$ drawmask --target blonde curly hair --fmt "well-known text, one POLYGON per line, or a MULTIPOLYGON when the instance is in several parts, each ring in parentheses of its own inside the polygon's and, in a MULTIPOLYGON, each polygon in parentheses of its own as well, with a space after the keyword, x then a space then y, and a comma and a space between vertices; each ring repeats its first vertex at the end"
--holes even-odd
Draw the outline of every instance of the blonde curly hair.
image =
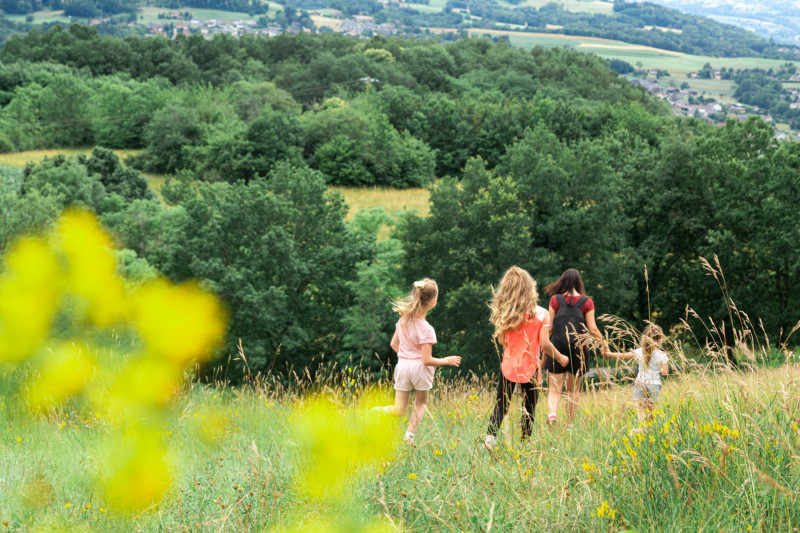
POLYGON ((521 325, 527 313, 533 312, 538 302, 537 283, 527 271, 516 266, 512 266, 504 274, 496 291, 493 291, 493 297, 490 303, 491 315, 490 319, 495 329, 495 336, 515 329, 521 325))

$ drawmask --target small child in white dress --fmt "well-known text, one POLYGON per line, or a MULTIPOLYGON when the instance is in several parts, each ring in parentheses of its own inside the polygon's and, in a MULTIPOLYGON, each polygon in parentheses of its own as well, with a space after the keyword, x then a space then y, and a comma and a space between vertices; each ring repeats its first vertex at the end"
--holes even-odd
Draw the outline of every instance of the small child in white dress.
POLYGON ((621 359, 634 359, 639 363, 638 371, 634 385, 633 396, 637 403, 637 412, 640 422, 652 418, 652 413, 659 398, 661 386, 661 375, 667 375, 669 359, 666 353, 661 349, 664 338, 663 330, 655 324, 650 324, 645 329, 642 335, 639 348, 629 352, 620 353, 606 350, 603 356, 621 359))

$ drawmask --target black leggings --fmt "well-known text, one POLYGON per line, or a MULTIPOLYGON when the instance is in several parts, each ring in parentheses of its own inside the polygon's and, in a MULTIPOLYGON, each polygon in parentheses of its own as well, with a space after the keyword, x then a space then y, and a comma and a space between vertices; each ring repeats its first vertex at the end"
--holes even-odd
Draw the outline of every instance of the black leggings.
MULTIPOLYGON (((491 417, 487 431, 487 433, 494 436, 497 432, 508 410, 509 403, 515 387, 517 384, 506 379, 501 373, 499 378, 496 404, 491 417)), ((522 435, 522 439, 530 436, 532 431, 533 417, 538 397, 538 388, 534 383, 529 382, 525 383, 520 383, 523 395, 523 404, 524 410, 521 421, 522 435)))

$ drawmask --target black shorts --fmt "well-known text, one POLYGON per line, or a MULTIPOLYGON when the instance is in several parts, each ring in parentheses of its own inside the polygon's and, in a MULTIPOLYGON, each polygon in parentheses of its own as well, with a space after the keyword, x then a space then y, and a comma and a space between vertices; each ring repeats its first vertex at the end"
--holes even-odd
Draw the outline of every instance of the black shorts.
POLYGON ((569 362, 567 366, 563 366, 557 362, 549 355, 545 355, 544 360, 544 367, 549 373, 556 374, 571 373, 575 375, 585 375, 588 371, 591 362, 588 349, 584 349, 582 352, 578 351, 572 352, 569 350, 558 350, 569 357, 569 362))

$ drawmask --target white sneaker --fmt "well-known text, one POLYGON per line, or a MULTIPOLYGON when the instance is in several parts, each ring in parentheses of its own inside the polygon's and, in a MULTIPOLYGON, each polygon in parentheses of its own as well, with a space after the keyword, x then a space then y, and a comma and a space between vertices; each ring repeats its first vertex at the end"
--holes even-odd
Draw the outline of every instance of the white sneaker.
POLYGON ((491 435, 486 435, 484 441, 484 445, 487 449, 491 451, 495 448, 497 440, 495 436, 491 435))
POLYGON ((404 442, 405 442, 410 445, 414 446, 414 434, 407 432, 406 433, 404 437, 404 442))

